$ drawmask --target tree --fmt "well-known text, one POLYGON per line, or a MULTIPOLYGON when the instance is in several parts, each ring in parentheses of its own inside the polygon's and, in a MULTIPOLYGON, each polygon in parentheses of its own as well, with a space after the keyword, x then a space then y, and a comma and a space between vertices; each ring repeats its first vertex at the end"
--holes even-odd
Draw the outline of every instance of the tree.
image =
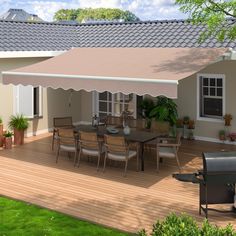
POLYGON ((213 37, 219 41, 223 41, 226 39, 232 41, 236 39, 236 0, 176 0, 176 4, 180 5, 180 10, 185 13, 189 14, 189 19, 193 24, 197 25, 201 25, 206 26, 200 36, 200 41, 204 41, 208 38, 213 37))
POLYGON ((77 9, 62 9, 56 12, 54 16, 55 21, 56 20, 77 20, 78 22, 82 22, 82 21, 87 19, 98 20, 118 20, 122 19, 126 22, 134 21, 138 21, 140 19, 139 18, 129 11, 124 11, 120 9, 112 8, 97 8, 95 9, 91 8, 87 8, 83 9, 79 8, 77 9))

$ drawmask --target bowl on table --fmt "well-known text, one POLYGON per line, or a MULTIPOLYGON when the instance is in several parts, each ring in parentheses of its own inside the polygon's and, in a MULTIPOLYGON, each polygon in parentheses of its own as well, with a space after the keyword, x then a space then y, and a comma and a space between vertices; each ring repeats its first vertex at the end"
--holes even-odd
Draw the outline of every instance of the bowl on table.
POLYGON ((109 127, 106 128, 106 129, 108 133, 112 134, 116 134, 120 131, 116 128, 111 126, 109 127))

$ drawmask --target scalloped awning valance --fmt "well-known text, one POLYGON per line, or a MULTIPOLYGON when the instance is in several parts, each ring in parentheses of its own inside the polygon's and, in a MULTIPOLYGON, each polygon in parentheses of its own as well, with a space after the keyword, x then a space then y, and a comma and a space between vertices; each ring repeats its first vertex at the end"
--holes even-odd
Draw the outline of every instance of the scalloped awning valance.
POLYGON ((9 71, 3 72, 2 75, 4 84, 11 84, 18 85, 18 84, 68 89, 92 91, 96 91, 100 92, 107 91, 114 93, 121 92, 125 94, 134 93, 141 95, 149 94, 153 96, 164 95, 173 98, 177 98, 177 89, 178 81, 195 73, 212 63, 216 62, 225 53, 227 49, 219 48, 74 48, 66 52, 53 58, 32 65, 9 71))

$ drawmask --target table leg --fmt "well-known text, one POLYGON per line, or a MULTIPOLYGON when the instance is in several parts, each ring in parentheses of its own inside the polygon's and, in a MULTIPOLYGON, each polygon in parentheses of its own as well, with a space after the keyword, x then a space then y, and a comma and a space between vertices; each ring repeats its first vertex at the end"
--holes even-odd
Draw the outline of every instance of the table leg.
POLYGON ((140 148, 139 155, 141 163, 141 171, 144 171, 144 154, 143 156, 144 152, 144 143, 140 143, 140 148))

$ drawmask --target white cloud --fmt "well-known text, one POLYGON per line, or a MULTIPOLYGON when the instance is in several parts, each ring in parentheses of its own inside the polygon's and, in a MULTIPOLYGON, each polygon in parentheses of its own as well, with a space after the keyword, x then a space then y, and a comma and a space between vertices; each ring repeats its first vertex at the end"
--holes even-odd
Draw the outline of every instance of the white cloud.
POLYGON ((36 14, 41 18, 44 20, 49 21, 51 21, 52 20, 55 13, 57 11, 64 8, 77 8, 77 6, 73 4, 67 4, 66 2, 48 1, 30 1, 32 12, 36 14))
POLYGON ((78 1, 78 2, 81 8, 89 7, 94 8, 104 7, 105 8, 122 8, 122 4, 120 0, 82 0, 78 1))
POLYGON ((68 9, 75 8, 83 8, 87 7, 96 8, 100 7, 109 8, 121 8, 119 9, 129 10, 139 17, 142 20, 167 19, 179 18, 183 18, 185 16, 179 12, 177 6, 174 4, 175 0, 67 0, 32 0, 34 1, 26 0, 0 0, 1 9, 0 10, 0 14, 6 11, 10 8, 22 8, 30 13, 34 13, 38 15, 43 19, 49 21, 53 20, 53 16, 57 10, 64 8, 68 9))

